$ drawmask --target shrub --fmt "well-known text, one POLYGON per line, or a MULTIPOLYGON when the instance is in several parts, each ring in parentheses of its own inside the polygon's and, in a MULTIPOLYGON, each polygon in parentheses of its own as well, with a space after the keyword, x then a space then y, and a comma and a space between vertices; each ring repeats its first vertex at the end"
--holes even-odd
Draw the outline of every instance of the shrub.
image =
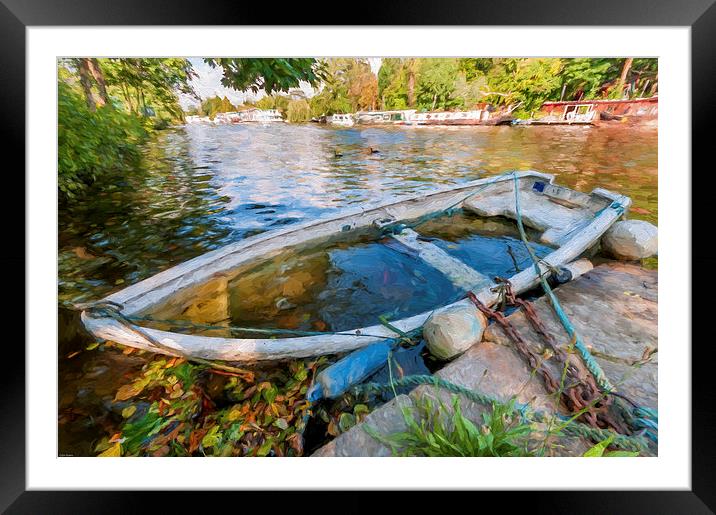
POLYGON ((82 95, 65 82, 58 82, 58 186, 61 200, 73 199, 102 174, 126 166, 139 156, 138 144, 146 138, 147 132, 139 118, 120 109, 108 106, 99 107, 93 113, 88 107, 82 95))

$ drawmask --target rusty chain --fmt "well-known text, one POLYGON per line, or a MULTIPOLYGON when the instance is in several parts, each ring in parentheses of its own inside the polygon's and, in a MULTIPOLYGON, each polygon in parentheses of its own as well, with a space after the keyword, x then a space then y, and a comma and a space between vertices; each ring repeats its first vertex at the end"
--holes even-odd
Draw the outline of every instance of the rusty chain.
POLYGON ((522 309, 531 326, 541 337, 550 351, 541 357, 529 348, 528 344, 510 321, 499 311, 488 308, 472 292, 468 292, 467 296, 481 313, 490 319, 494 319, 513 342, 517 351, 527 362, 531 369, 540 374, 549 394, 559 394, 561 401, 570 413, 583 412, 578 419, 596 428, 605 429, 613 429, 620 433, 629 434, 626 426, 613 417, 610 410, 611 398, 602 393, 591 374, 583 366, 575 354, 564 350, 546 328, 531 302, 516 297, 508 280, 497 277, 497 281, 503 306, 512 305, 522 309), (544 361, 554 356, 565 372, 563 380, 558 381, 543 364, 544 361))

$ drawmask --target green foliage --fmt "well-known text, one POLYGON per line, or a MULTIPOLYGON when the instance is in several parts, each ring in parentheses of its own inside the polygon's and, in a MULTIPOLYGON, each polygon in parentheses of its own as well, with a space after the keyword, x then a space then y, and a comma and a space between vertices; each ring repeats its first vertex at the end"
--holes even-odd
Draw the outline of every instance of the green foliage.
MULTIPOLYGON (((139 155, 138 144, 145 139, 149 130, 166 127, 176 120, 183 120, 184 114, 177 99, 180 93, 194 95, 190 81, 196 75, 190 62, 180 58, 118 58, 88 59, 61 60, 58 77, 59 101, 58 171, 61 200, 72 200, 101 174, 127 165, 129 161, 139 155), (97 66, 97 75, 90 76, 87 65, 97 66)), ((323 65, 313 58, 293 59, 206 59, 213 66, 220 66, 225 70, 223 84, 242 90, 263 88, 269 93, 286 90, 299 85, 300 80, 316 85, 323 76, 323 65)), ((229 112, 238 109, 226 97, 206 100, 199 110, 212 116, 219 112, 229 112)), ((292 117, 297 120, 308 119, 305 101, 292 106, 292 117)), ((284 112, 289 108, 288 100, 280 100, 284 112)))
POLYGON ((147 132, 139 119, 123 110, 115 109, 109 106, 100 107, 94 112, 90 111, 81 93, 77 91, 62 80, 58 84, 58 184, 61 201, 72 200, 101 174, 126 166, 140 156, 137 145, 146 138, 147 132))
POLYGON ((477 76, 468 81, 466 72, 460 72, 455 81, 455 88, 452 94, 453 99, 463 108, 468 109, 474 108, 476 104, 484 102, 484 96, 483 91, 487 90, 487 79, 483 76, 477 76))
POLYGON ((614 434, 604 440, 596 444, 584 453, 582 457, 634 457, 639 456, 639 452, 621 451, 607 451, 607 449, 614 439, 614 434))
POLYGON ((212 119, 219 113, 233 112, 237 111, 237 106, 233 105, 227 97, 222 98, 215 96, 204 100, 201 104, 200 109, 202 113, 212 119))
POLYGON ((530 58, 526 59, 506 58, 497 60, 487 76, 488 84, 491 90, 485 96, 490 102, 496 105, 510 105, 518 108, 525 113, 531 113, 539 108, 544 101, 558 98, 561 85, 560 74, 562 70, 562 60, 554 58, 530 58))
POLYGON ((258 100, 256 104, 256 107, 263 110, 276 109, 276 96, 272 95, 267 95, 258 100))
POLYGON ((564 98, 572 99, 585 98, 595 98, 601 90, 604 83, 614 79, 618 74, 619 68, 616 64, 614 59, 575 58, 566 60, 562 76, 562 82, 566 86, 564 98))
POLYGON ((61 60, 58 72, 58 184, 60 200, 64 202, 74 199, 102 174, 128 166, 140 154, 138 145, 145 140, 150 130, 167 127, 172 121, 184 118, 176 96, 179 92, 192 93, 189 81, 194 75, 190 64, 186 59, 82 59, 61 60), (96 75, 80 74, 82 64, 90 63, 96 66, 96 75))
POLYGON ((305 99, 300 99, 298 100, 291 100, 288 104, 286 112, 286 119, 292 123, 305 122, 310 120, 311 116, 311 107, 305 99))
POLYGON ((431 58, 433 59, 420 59, 417 82, 417 107, 421 110, 444 110, 457 107, 462 103, 453 97, 459 69, 457 59, 431 58))
POLYGON ((310 99, 311 112, 313 116, 328 115, 375 109, 377 102, 378 85, 376 77, 372 72, 367 61, 362 59, 336 58, 326 60, 323 64, 325 72, 325 77, 322 90, 316 95, 310 99))
POLYGON ((126 108, 131 112, 143 116, 148 116, 152 112, 159 116, 163 114, 172 118, 180 120, 184 117, 178 101, 177 93, 194 94, 190 81, 196 75, 191 64, 187 59, 177 58, 112 58, 99 60, 109 88, 110 94, 122 99, 126 108))
POLYGON ((241 377, 216 375, 207 368, 189 363, 182 359, 157 355, 144 366, 139 375, 118 389, 114 400, 122 409, 122 420, 117 433, 100 441, 95 450, 106 456, 300 456, 303 452, 304 417, 310 408, 305 396, 308 387, 319 366, 325 365, 325 357, 312 361, 295 360, 280 369, 254 373, 247 370, 241 377))
POLYGON ((383 109, 392 110, 406 109, 410 107, 408 91, 408 84, 411 67, 415 65, 410 61, 398 58, 387 58, 382 61, 380 69, 378 73, 378 93, 383 109))
POLYGON ((222 67, 224 74, 222 80, 222 85, 241 91, 250 89, 255 92, 262 89, 268 94, 279 91, 287 91, 291 88, 299 86, 300 81, 304 81, 312 85, 318 85, 324 76, 323 66, 319 61, 313 58, 206 58, 205 61, 212 67, 222 67))
POLYGON ((415 402, 415 415, 406 407, 401 408, 407 431, 383 437, 370 427, 365 429, 376 439, 389 446, 395 455, 408 456, 443 457, 483 457, 530 456, 527 446, 529 435, 532 431, 531 425, 521 422, 516 412, 513 400, 506 404, 493 403, 491 409, 483 413, 483 423, 479 428, 462 414, 459 396, 455 395, 452 398, 452 410, 447 409, 443 402, 438 400, 437 404, 428 396, 424 396, 415 402))

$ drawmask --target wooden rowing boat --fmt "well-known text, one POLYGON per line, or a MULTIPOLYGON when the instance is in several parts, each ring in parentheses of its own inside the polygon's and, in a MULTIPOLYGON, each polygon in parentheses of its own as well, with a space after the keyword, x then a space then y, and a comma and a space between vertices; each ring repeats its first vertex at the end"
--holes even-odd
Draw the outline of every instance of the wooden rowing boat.
MULTIPOLYGON (((518 171, 495 176, 405 199, 391 201, 348 211, 254 236, 208 253, 176 266, 106 297, 96 304, 117 306, 116 313, 89 308, 81 313, 82 323, 95 337, 138 348, 166 354, 215 360, 238 361, 273 360, 347 352, 397 335, 383 324, 335 333, 285 338, 237 338, 180 333, 143 326, 130 322, 174 298, 189 295, 202 285, 208 284, 248 265, 269 258, 287 250, 321 245, 328 241, 351 241, 357 238, 380 238, 388 234, 395 244, 442 273, 462 290, 470 290, 487 306, 494 304, 498 297, 492 279, 452 257, 400 222, 424 219, 456 210, 470 211, 480 216, 515 218, 515 188, 519 188, 521 215, 525 225, 541 233, 540 240, 555 248, 539 263, 543 274, 574 261, 598 242, 605 231, 626 212, 631 203, 630 198, 602 189, 596 189, 587 194, 556 185, 552 175, 531 171, 518 171)), ((509 278, 515 293, 523 292, 537 285, 538 277, 532 266, 509 278)), ((419 328, 435 309, 391 322, 392 326, 406 332, 419 328)), ((463 299, 449 305, 469 302, 463 299)))

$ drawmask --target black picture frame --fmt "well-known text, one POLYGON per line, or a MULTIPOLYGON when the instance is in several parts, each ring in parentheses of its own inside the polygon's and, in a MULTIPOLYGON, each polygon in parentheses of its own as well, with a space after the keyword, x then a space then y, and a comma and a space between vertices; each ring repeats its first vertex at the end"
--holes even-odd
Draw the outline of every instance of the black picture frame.
MULTIPOLYGON (((440 2, 415 1, 363 2, 357 12, 361 17, 343 17, 344 22, 366 25, 549 25, 678 26, 691 27, 692 113, 692 168, 708 163, 709 126, 716 118, 716 103, 711 80, 716 70, 716 0, 655 0, 647 3, 630 0, 515 0, 490 3, 465 0, 444 0, 440 2)), ((183 0, 149 2, 134 0, 0 0, 0 115, 5 133, 3 148, 20 158, 15 169, 24 169, 25 128, 25 78, 25 29, 30 26, 93 25, 169 25, 324 24, 338 25, 334 9, 314 2, 309 9, 296 3, 278 8, 271 4, 218 1, 191 2, 183 0)), ((713 434, 716 427, 711 368, 713 361, 712 336, 699 341, 695 333, 683 337, 692 339, 692 489, 688 491, 601 491, 481 493, 470 502, 477 509, 484 507, 488 495, 494 496, 505 506, 519 507, 534 512, 565 513, 710 513, 716 512, 715 450, 713 434)), ((3 353, 5 366, 0 374, 0 509, 9 513, 122 512, 144 511, 159 493, 93 492, 53 492, 25 491, 25 351, 17 342, 25 339, 21 324, 13 323, 21 332, 16 339, 6 338, 3 353)), ((707 235, 711 190, 708 173, 701 174, 698 188, 692 188, 692 235, 707 235)), ((6 270, 25 270, 26 275, 33 272, 25 267, 25 226, 16 222, 3 228, 17 250, 0 258, 6 270)), ((173 493, 162 507, 167 511, 210 507, 205 496, 173 493)), ((283 502, 321 509, 314 493, 286 492, 272 495, 271 511, 283 502)), ((716 261, 707 250, 708 238, 693 238, 692 270, 708 270, 716 261)), ((710 292, 712 279, 692 286, 692 321, 708 319, 709 302, 698 302, 698 292, 710 292)), ((341 511, 360 511, 372 505, 363 491, 341 494, 341 511)), ((448 503, 444 495, 420 492, 401 502, 401 509, 412 509, 411 503, 426 509, 429 502, 448 503)), ((14 173, 13 197, 21 201, 27 195, 22 174, 14 173)), ((211 495, 211 503, 240 495, 246 508, 246 493, 211 495)), ((14 213, 24 213, 22 205, 14 213)))

